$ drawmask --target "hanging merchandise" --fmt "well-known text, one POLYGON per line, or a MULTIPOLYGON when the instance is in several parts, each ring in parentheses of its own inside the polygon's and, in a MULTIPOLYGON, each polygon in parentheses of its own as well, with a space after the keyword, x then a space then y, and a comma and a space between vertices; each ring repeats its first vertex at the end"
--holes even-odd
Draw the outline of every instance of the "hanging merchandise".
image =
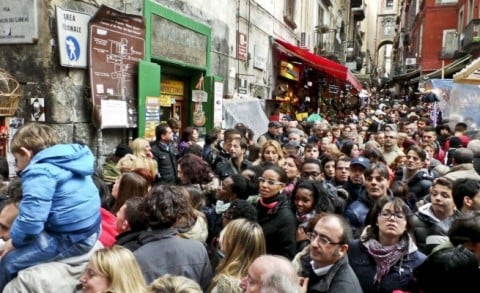
POLYGON ((0 68, 0 116, 13 116, 17 110, 20 99, 20 89, 19 82, 12 76, 4 70, 0 68))
POLYGON ((193 124, 198 127, 201 127, 205 125, 206 121, 206 116, 204 111, 203 110, 203 102, 207 102, 208 93, 203 90, 203 85, 204 83, 203 72, 197 83, 195 87, 197 89, 192 91, 192 100, 194 103, 193 120, 193 124))

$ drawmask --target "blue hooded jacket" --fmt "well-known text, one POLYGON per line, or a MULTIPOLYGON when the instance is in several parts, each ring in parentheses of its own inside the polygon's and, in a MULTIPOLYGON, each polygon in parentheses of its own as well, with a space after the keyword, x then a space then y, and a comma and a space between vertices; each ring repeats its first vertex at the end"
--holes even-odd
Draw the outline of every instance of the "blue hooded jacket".
POLYGON ((91 177, 94 169, 94 157, 90 149, 86 146, 78 144, 58 144, 38 152, 21 173, 23 197, 19 207, 19 213, 10 230, 10 235, 13 245, 18 248, 28 245, 44 230, 50 233, 81 234, 87 232, 98 231, 100 222, 100 199, 98 191, 91 177))

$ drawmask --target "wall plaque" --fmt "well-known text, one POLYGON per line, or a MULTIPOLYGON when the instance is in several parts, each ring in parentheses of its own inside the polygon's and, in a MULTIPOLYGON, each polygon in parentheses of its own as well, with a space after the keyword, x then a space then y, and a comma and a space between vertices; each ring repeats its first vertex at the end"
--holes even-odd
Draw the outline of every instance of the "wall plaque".
POLYGON ((38 39, 38 9, 37 0, 18 0, 12 1, 6 0, 2 0, 0 4, 0 44, 36 43, 38 39))
POLYGON ((196 32, 181 25, 173 22, 156 14, 152 14, 151 35, 151 51, 153 56, 165 58, 201 67, 207 67, 207 36, 196 32))

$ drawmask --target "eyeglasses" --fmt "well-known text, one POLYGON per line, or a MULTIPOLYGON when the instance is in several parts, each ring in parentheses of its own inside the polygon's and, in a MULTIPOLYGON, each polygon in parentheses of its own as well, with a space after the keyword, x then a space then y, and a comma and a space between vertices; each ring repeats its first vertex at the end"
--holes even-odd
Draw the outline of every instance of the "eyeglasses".
POLYGON ((380 214, 381 217, 387 220, 391 218, 391 216, 394 216, 394 219, 399 220, 403 220, 405 219, 405 215, 402 213, 393 213, 389 211, 382 211, 380 214))
POLYGON ((328 237, 324 235, 318 234, 315 232, 307 232, 306 235, 308 239, 312 242, 318 237, 317 244, 320 245, 340 245, 345 244, 342 242, 335 242, 331 241, 328 237))
POLYGON ((267 184, 272 186, 275 185, 283 185, 284 183, 277 181, 271 180, 273 179, 268 179, 261 177, 258 178, 258 179, 261 184, 266 182, 267 184))

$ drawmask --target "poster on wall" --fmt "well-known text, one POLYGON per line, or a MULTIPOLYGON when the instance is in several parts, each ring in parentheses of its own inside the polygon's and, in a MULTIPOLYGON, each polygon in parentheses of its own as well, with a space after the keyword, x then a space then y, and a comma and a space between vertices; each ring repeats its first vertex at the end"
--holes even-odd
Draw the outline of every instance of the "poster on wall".
POLYGON ((60 53, 60 62, 62 66, 80 68, 86 68, 87 64, 87 54, 88 32, 88 24, 91 18, 91 15, 85 13, 63 9, 57 6, 56 9, 58 43, 58 49, 60 53))
POLYGON ((102 5, 90 22, 89 60, 91 85, 93 105, 93 119, 100 128, 120 128, 127 121, 126 125, 130 128, 137 127, 137 82, 138 62, 144 58, 145 38, 145 24, 143 16, 126 14, 102 5), (101 109, 101 100, 118 101, 115 110, 126 108, 125 117, 120 117, 119 111, 116 116, 109 114, 108 109, 101 109), (106 114, 108 117, 103 116, 102 113, 106 114))
POLYGON ((145 127, 145 131, 144 138, 151 141, 151 140, 155 140, 155 129, 158 124, 160 120, 160 98, 158 97, 146 97, 146 109, 145 120, 146 118, 145 127))
POLYGON ((36 43, 38 40, 38 7, 37 0, 2 0, 0 6, 0 44, 9 44, 36 43))
POLYGON ((223 118, 223 82, 214 82, 214 108, 213 121, 215 126, 222 126, 223 118))
POLYGON ((10 151, 10 144, 12 139, 19 128, 23 125, 24 125, 24 120, 23 118, 15 117, 6 117, 5 119, 5 123, 7 127, 8 139, 8 141, 6 149, 6 157, 9 167, 9 177, 12 178, 17 176, 16 171, 16 165, 15 158, 11 152, 10 151))

